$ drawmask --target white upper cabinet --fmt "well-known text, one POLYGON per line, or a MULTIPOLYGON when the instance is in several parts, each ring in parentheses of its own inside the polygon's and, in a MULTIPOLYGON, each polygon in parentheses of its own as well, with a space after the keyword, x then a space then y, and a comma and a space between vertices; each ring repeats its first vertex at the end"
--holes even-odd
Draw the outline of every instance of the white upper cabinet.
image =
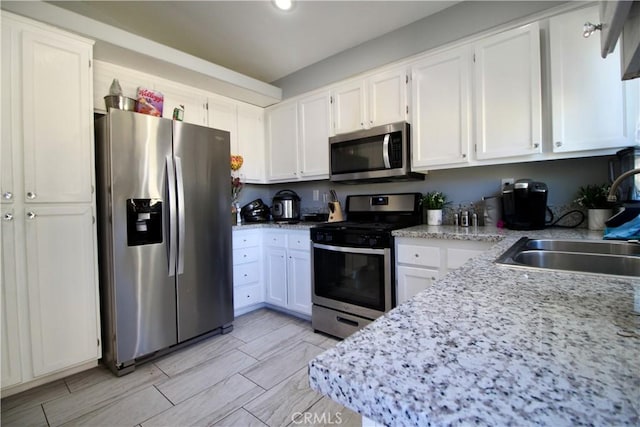
POLYGON ((365 84, 364 80, 355 80, 339 85, 333 88, 332 93, 333 116, 334 122, 333 129, 335 134, 347 133, 353 131, 365 128, 365 84))
POLYGON ((463 46, 452 50, 428 56, 412 65, 412 168, 418 170, 437 165, 452 165, 467 163, 471 137, 471 46, 463 46))
POLYGON ((93 112, 87 94, 91 94, 92 84, 90 66, 92 47, 85 43, 32 30, 23 30, 22 35, 22 109, 24 152, 24 189, 23 200, 28 203, 71 202, 92 202, 92 172, 93 112), (57 101, 63 104, 53 105, 57 101))
POLYGON ((162 117, 172 119, 174 108, 184 107, 183 120, 184 122, 203 126, 207 126, 208 122, 207 111, 207 97, 205 93, 191 90, 187 87, 181 85, 165 83, 154 85, 154 90, 160 91, 164 95, 163 112, 162 117))
POLYGON ((372 127, 406 120, 408 107, 407 96, 408 74, 405 67, 401 67, 382 72, 367 78, 368 127, 372 127))
POLYGON ((246 182, 253 183, 263 183, 266 181, 265 170, 265 139, 264 108, 242 103, 238 103, 237 108, 237 149, 236 153, 243 156, 244 161, 240 171, 246 182))
POLYGON ((297 102, 283 102, 274 107, 267 110, 266 117, 267 159, 267 179, 270 181, 294 181, 298 179, 297 164, 298 152, 298 133, 297 102))
POLYGON ((634 144, 632 131, 634 123, 627 123, 627 104, 625 94, 625 85, 620 78, 620 64, 619 47, 604 60, 600 54, 600 38, 598 33, 588 38, 582 37, 582 28, 585 22, 599 23, 598 5, 577 10, 551 18, 549 22, 551 81, 553 152, 565 152, 626 146, 634 144))
POLYGON ((265 112, 267 148, 267 181, 274 182, 325 179, 329 177, 329 156, 328 139, 330 134, 331 112, 329 91, 311 93, 305 97, 280 103, 273 107, 268 108, 265 112))
POLYGON ((363 79, 352 80, 333 87, 332 92, 333 118, 334 122, 333 129, 335 134, 339 134, 396 122, 407 120, 407 90, 408 76, 405 66, 380 72, 363 79))
POLYGON ((329 145, 328 141, 330 134, 331 112, 330 93, 326 91, 298 100, 299 135, 299 172, 301 178, 318 179, 325 179, 329 177, 329 145))
POLYGON ((476 159, 492 159, 541 153, 541 77, 540 54, 540 33, 538 23, 533 23, 474 42, 474 84, 476 131, 476 159))
POLYGON ((210 96, 208 100, 208 122, 210 127, 230 132, 230 154, 241 155, 244 161, 239 173, 243 182, 256 183, 261 183, 265 181, 264 164, 264 125, 263 120, 264 112, 262 108, 221 97, 210 96))

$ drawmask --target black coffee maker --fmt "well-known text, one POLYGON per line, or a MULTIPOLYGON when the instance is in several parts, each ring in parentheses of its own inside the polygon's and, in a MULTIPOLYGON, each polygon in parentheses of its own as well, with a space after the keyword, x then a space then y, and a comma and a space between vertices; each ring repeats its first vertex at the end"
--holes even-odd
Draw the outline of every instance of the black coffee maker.
POLYGON ((505 186, 502 192, 503 210, 503 220, 507 228, 517 230, 533 230, 545 228, 547 203, 548 189, 546 184, 542 182, 536 182, 530 179, 520 179, 513 184, 505 186))
MULTIPOLYGON (((630 170, 635 169, 640 167, 640 146, 626 148, 617 152, 615 157, 609 161, 609 177, 611 182, 624 173, 630 170)), ((617 202, 640 202, 640 175, 633 175, 622 181, 617 190, 617 202)))

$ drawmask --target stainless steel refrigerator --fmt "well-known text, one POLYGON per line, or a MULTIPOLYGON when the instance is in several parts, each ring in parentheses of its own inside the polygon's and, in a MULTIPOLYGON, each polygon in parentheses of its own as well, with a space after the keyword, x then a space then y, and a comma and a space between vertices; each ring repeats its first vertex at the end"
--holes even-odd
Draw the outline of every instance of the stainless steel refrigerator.
POLYGON ((233 322, 230 169, 229 163, 230 137, 228 132, 111 108, 109 114, 96 120, 96 149, 100 279, 103 335, 103 361, 118 375, 131 372, 137 363, 179 347, 183 343, 231 330, 233 322))

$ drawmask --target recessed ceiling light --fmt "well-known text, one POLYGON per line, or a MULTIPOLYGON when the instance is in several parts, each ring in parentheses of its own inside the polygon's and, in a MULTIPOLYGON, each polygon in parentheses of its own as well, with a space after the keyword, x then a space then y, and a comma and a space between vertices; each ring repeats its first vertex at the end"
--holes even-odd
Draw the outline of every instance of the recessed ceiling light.
POLYGON ((274 4, 280 9, 286 11, 291 9, 293 5, 293 0, 273 0, 274 4))

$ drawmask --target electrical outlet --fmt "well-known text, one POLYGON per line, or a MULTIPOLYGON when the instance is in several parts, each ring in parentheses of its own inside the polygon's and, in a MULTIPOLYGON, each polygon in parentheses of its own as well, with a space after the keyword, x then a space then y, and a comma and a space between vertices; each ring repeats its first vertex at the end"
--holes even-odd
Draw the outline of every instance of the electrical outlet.
POLYGON ((319 190, 315 189, 317 190, 313 190, 313 201, 319 201, 319 190))
POLYGON ((502 178, 501 183, 501 190, 504 189, 505 186, 510 185, 514 183, 514 178, 502 178))

